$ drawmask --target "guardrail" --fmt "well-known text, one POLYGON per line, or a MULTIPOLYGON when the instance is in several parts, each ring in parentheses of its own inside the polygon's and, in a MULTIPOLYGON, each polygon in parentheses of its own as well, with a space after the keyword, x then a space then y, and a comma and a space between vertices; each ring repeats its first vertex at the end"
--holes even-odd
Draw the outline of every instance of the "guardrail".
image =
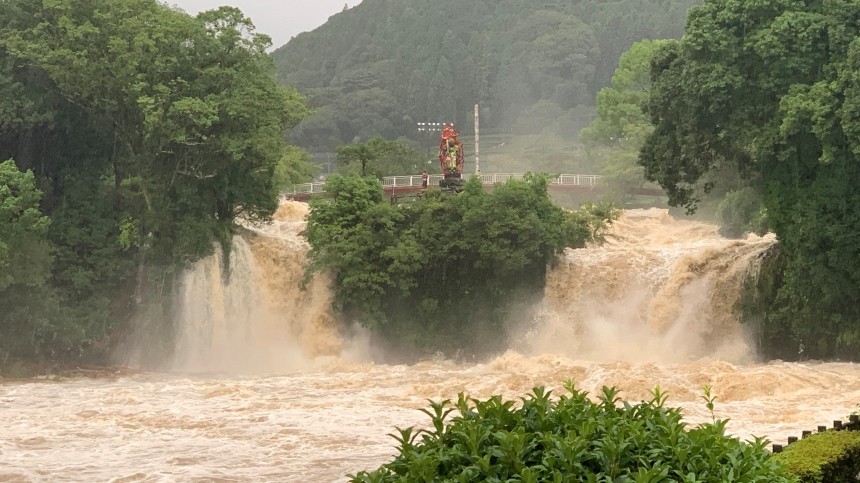
MULTIPOLYGON (((570 186, 593 187, 598 185, 601 177, 597 175, 571 174, 562 174, 551 180, 550 184, 555 185, 570 186)), ((406 175, 383 177, 382 182, 384 188, 417 187, 422 186, 422 175, 406 175)), ((314 182, 294 185, 292 190, 284 191, 283 196, 299 194, 311 194, 324 193, 325 182, 314 182)), ((520 179, 524 178, 524 173, 499 173, 485 174, 481 173, 479 177, 484 185, 493 185, 497 183, 502 183, 510 179, 520 179)), ((435 185, 443 179, 442 175, 435 174, 429 176, 429 185, 435 185)))

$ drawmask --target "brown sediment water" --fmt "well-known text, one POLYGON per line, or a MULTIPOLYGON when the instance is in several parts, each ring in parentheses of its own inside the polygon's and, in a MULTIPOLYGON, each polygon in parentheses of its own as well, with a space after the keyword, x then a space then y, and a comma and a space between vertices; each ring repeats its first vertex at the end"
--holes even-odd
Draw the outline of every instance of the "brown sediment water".
POLYGON ((746 363, 754 359, 744 328, 740 326, 735 307, 740 297, 742 283, 750 270, 756 270, 762 254, 777 242, 772 234, 762 237, 751 235, 745 240, 729 240, 719 236, 716 226, 700 222, 676 221, 663 209, 629 210, 613 226, 606 244, 579 250, 567 250, 559 265, 548 274, 544 315, 533 331, 525 333, 529 352, 554 352, 591 360, 620 360, 647 362, 682 362, 705 357, 746 363))
POLYGON ((228 276, 222 268, 222 255, 218 253, 195 264, 184 277, 179 289, 178 300, 176 358, 163 368, 172 371, 199 372, 261 373, 301 368, 318 356, 341 354, 343 349, 334 312, 331 308, 330 281, 320 276, 309 283, 303 291, 300 287, 308 246, 301 234, 308 208, 304 203, 286 202, 279 207, 272 223, 264 225, 246 224, 246 233, 234 237, 228 276))
POLYGON ((565 380, 573 379, 578 387, 596 395, 603 385, 617 386, 625 399, 642 400, 657 385, 669 394, 669 404, 682 407, 691 424, 711 420, 700 389, 710 384, 716 397, 715 417, 732 419, 727 429, 738 437, 765 436, 780 443, 806 429, 847 417, 860 399, 860 368, 853 363, 758 363, 732 310, 742 275, 775 240, 767 237, 735 241, 722 239, 711 225, 676 221, 660 210, 628 212, 617 224, 607 245, 568 252, 548 276, 546 299, 534 320, 524 321, 512 339, 510 351, 478 363, 432 360, 410 365, 383 365, 361 330, 344 331, 331 308, 330 280, 316 279, 303 292, 298 289, 307 246, 300 234, 307 205, 285 202, 271 225, 253 227, 235 241, 229 280, 224 279, 217 255, 192 266, 178 290, 183 302, 177 310, 177 355, 156 372, 125 373, 110 377, 0 382, 0 481, 346 481, 346 474, 376 467, 393 456, 395 441, 388 436, 396 426, 425 425, 428 417, 418 411, 430 399, 455 398, 460 391, 482 399, 497 394, 516 399, 540 384, 560 393, 565 380))

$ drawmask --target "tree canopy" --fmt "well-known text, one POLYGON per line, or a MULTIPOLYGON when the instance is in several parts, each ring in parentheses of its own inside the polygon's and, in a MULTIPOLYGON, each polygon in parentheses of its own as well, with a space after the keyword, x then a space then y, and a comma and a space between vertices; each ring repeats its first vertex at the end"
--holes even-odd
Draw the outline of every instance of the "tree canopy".
POLYGON ((653 80, 649 110, 655 129, 646 142, 640 157, 648 178, 661 183, 674 204, 695 208, 698 199, 712 187, 722 171, 733 171, 763 195, 767 214, 787 257, 783 282, 765 323, 789 327, 795 353, 813 357, 856 357, 860 344, 860 239, 860 194, 855 185, 860 178, 860 75, 860 4, 851 0, 764 0, 752 2, 730 2, 710 0, 691 10, 685 36, 662 47, 653 64, 653 80))
MULTIPOLYGON (((253 24, 237 9, 224 7, 192 17, 153 0, 36 1, 12 0, 0 3, 0 159, 14 158, 19 175, 6 162, 3 176, 13 176, 28 210, 43 191, 38 209, 51 221, 32 223, 54 248, 49 278, 44 280, 45 306, 55 302, 63 317, 34 319, 28 315, 28 301, 17 298, 15 311, 0 311, 0 328, 31 327, 21 333, 40 335, 18 344, 21 351, 44 350, 43 356, 77 355, 82 346, 102 340, 146 293, 151 279, 159 279, 159 291, 164 291, 169 273, 181 264, 212 252, 213 240, 229 241, 235 217, 265 219, 277 204, 276 168, 282 163, 281 178, 304 174, 301 157, 286 158, 284 132, 310 112, 296 90, 277 86, 268 37, 255 34, 253 24)), ((12 288, 0 285, 0 298, 11 295, 12 288)), ((44 256, 27 256, 33 264, 44 256)))
POLYGON ((548 197, 546 178, 534 174, 521 181, 512 180, 487 192, 476 177, 466 181, 463 192, 455 196, 430 189, 412 205, 392 205, 385 199, 378 179, 334 176, 327 181, 326 192, 333 198, 312 200, 306 233, 310 245, 308 275, 321 271, 334 272, 336 302, 348 317, 362 321, 382 338, 412 350, 413 356, 435 351, 477 353, 498 349, 504 343, 508 323, 522 321, 514 312, 520 301, 542 296, 547 267, 566 246, 577 247, 599 238, 616 213, 606 206, 591 207, 572 213, 560 209, 548 197))
POLYGON ((40 212, 39 205, 42 193, 36 188, 32 172, 21 173, 11 159, 0 164, 0 291, 14 284, 31 286, 43 283, 49 273, 51 259, 50 248, 45 237, 51 220, 40 212))
POLYGON ((342 173, 356 173, 362 176, 371 175, 378 177, 419 173, 423 168, 436 168, 436 163, 428 164, 424 157, 414 148, 407 143, 395 141, 389 141, 376 136, 364 142, 356 142, 336 147, 339 166, 338 171, 342 173))

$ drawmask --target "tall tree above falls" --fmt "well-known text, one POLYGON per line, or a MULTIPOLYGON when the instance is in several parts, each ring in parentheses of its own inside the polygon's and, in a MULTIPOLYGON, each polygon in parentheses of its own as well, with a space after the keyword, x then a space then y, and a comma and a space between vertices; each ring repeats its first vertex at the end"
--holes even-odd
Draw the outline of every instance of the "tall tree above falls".
POLYGON ((706 0, 702 6, 692 10, 683 40, 666 43, 653 58, 649 113, 655 128, 646 140, 639 158, 648 179, 661 183, 673 205, 693 208, 712 185, 715 173, 732 170, 758 182, 750 186, 762 194, 767 216, 784 252, 784 268, 760 279, 769 281, 773 299, 758 313, 762 344, 779 351, 779 357, 859 359, 860 355, 860 193, 857 189, 860 173, 860 4, 855 0, 763 0, 749 3, 706 0))
MULTIPOLYGON (((18 359, 46 362, 97 360, 106 354, 132 315, 169 298, 173 277, 189 262, 211 253, 216 240, 229 249, 236 218, 265 219, 277 208, 278 189, 307 175, 302 153, 284 144, 284 130, 295 125, 309 111, 297 91, 276 84, 268 37, 255 34, 252 22, 235 8, 225 7, 190 16, 154 0, 8 0, 0 2, 0 163, 0 369, 18 359)), ((150 320, 169 320, 157 313, 150 320)))

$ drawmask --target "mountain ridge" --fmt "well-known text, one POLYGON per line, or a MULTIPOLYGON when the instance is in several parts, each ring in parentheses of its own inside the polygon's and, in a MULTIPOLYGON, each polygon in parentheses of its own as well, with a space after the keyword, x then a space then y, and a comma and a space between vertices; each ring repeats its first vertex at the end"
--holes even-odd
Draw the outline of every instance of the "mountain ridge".
POLYGON ((597 91, 608 84, 620 55, 636 41, 648 38, 676 38, 682 34, 687 12, 698 0, 575 0, 543 3, 537 6, 526 0, 438 0, 431 2, 416 0, 365 0, 360 4, 338 13, 314 31, 302 33, 271 53, 278 67, 278 82, 294 86, 307 95, 316 112, 293 131, 292 141, 307 148, 320 150, 372 136, 418 138, 414 123, 451 121, 466 126, 475 103, 481 103, 483 125, 490 131, 538 133, 546 127, 573 137, 589 118, 597 91))

